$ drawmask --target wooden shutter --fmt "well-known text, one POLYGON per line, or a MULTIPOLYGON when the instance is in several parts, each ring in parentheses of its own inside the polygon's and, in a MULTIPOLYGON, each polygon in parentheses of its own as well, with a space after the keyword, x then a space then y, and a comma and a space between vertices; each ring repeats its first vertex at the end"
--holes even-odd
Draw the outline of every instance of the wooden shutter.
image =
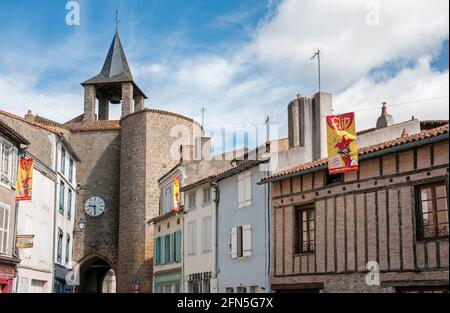
POLYGON ((166 260, 165 253, 165 236, 163 236, 159 238, 160 240, 160 263, 158 264, 162 265, 166 264, 165 261, 166 260))
POLYGON ((232 228, 231 229, 230 243, 231 247, 231 258, 236 259, 237 257, 237 227, 234 227, 232 228))
POLYGON ((181 235, 181 231, 177 231, 175 234, 175 262, 181 262, 181 240, 182 236, 181 235))
POLYGON ((11 184, 13 188, 16 188, 17 175, 18 169, 18 151, 17 147, 14 147, 13 149, 12 168, 12 175, 11 184))
POLYGON ((251 172, 249 171, 245 174, 244 183, 244 197, 245 201, 244 206, 249 206, 251 205, 252 195, 251 175, 251 172))
POLYGON ((239 174, 241 175, 238 175, 238 207, 240 208, 244 206, 245 202, 245 177, 243 174, 239 174))
POLYGON ((250 225, 244 225, 242 226, 243 232, 242 230, 243 236, 243 241, 242 239, 243 245, 243 255, 244 257, 253 255, 252 254, 252 226, 250 225))

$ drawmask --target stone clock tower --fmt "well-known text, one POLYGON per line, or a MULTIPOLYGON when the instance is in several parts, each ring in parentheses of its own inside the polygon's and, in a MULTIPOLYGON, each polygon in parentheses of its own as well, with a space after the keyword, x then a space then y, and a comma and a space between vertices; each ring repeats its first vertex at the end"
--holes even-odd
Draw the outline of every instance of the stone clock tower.
POLYGON ((170 149, 176 139, 170 136, 171 127, 182 125, 191 130, 191 142, 186 144, 194 145, 196 135, 201 136, 201 126, 189 118, 178 114, 144 107, 144 101, 147 97, 134 81, 118 33, 116 32, 102 69, 99 74, 82 83, 84 90, 84 114, 62 125, 65 129, 70 131, 69 139, 76 152, 80 156, 81 162, 77 167, 77 181, 79 185, 77 196, 76 219, 75 223, 85 222, 85 229, 75 231, 75 246, 74 257, 80 266, 80 292, 100 292, 105 275, 113 269, 117 280, 117 292, 133 292, 136 282, 140 292, 152 292, 153 237, 152 228, 146 222, 158 214, 159 206, 159 196, 158 179, 180 160, 171 158, 170 149), (122 114, 120 120, 109 120, 109 105, 122 105, 122 114), (95 203, 105 203, 101 212, 88 209, 95 207, 95 203))

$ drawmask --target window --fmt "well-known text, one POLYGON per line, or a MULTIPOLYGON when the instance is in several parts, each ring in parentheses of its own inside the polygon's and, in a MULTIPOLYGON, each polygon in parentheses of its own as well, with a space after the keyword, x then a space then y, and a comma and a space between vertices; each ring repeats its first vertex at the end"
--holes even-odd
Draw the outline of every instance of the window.
POLYGON ((203 218, 202 223, 202 252, 208 252, 212 251, 212 217, 210 216, 208 217, 203 218))
POLYGON ((231 228, 231 241, 230 245, 231 249, 231 256, 233 259, 251 256, 252 254, 252 225, 244 225, 240 226, 231 228))
POLYGON ((247 288, 245 287, 237 287, 237 293, 247 293, 247 288))
POLYGON ((65 189, 65 185, 61 180, 60 185, 59 203, 59 213, 62 215, 64 215, 64 203, 65 189))
POLYGON ((57 262, 60 263, 62 262, 62 247, 63 237, 63 233, 61 229, 58 229, 58 233, 57 250, 57 262))
POLYGON ((0 254, 6 254, 7 252, 8 244, 9 216, 10 210, 9 206, 4 205, 0 204, 0 254))
POLYGON ((419 239, 429 239, 445 237, 449 237, 448 203, 447 186, 444 181, 436 183, 418 186, 416 188, 418 198, 417 203, 418 207, 417 211, 418 217, 417 219, 418 223, 418 232, 417 234, 419 239))
POLYGON ((68 191, 68 208, 67 217, 69 221, 71 220, 72 216, 71 217, 72 213, 72 191, 70 188, 68 191))
POLYGON ((73 159, 70 159, 69 162, 69 182, 72 183, 73 181, 73 175, 74 163, 73 159))
POLYGON ((325 183, 326 185, 330 185, 344 182, 344 174, 338 174, 330 175, 328 171, 325 171, 325 183))
POLYGON ((181 262, 181 242, 182 238, 181 234, 181 230, 174 233, 175 241, 174 250, 174 261, 178 263, 181 262))
POLYGON ((11 144, 7 141, 1 138, 0 139, 0 182, 11 186, 15 187, 15 183, 16 179, 18 162, 18 149, 11 144))
POLYGON ((313 252, 315 247, 315 211, 314 206, 297 207, 296 214, 296 253, 313 252))
POLYGON ((259 293, 259 286, 250 286, 249 288, 249 292, 252 293, 259 293))
POLYGON ((70 258, 70 236, 68 233, 66 236, 66 248, 65 253, 66 251, 65 256, 65 264, 69 264, 70 258))
POLYGON ((250 206, 252 201, 251 178, 251 173, 252 172, 248 171, 239 175, 238 176, 238 207, 241 208, 245 207, 250 206))
POLYGON ((227 287, 226 289, 226 293, 234 293, 234 288, 230 287, 227 287))
POLYGON ((65 163, 66 151, 64 147, 61 147, 61 152, 60 169, 61 173, 64 174, 65 172, 65 163))
POLYGON ((203 189, 203 204, 206 204, 210 202, 211 200, 211 188, 209 187, 207 187, 203 189))
POLYGON ((196 221, 192 221, 188 223, 187 228, 187 234, 188 232, 187 241, 187 252, 189 255, 193 255, 196 254, 196 221))
POLYGON ((194 209, 195 211, 196 205, 196 192, 193 192, 189 194, 188 197, 189 210, 193 211, 194 209))
POLYGON ((160 214, 162 215, 169 212, 173 209, 173 199, 172 192, 173 192, 171 184, 167 185, 168 186, 163 187, 161 194, 161 203, 160 214))

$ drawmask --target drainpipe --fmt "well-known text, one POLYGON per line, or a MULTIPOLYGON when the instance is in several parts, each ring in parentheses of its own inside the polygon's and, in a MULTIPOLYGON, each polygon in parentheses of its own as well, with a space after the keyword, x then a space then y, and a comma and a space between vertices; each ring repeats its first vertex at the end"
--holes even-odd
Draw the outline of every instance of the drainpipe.
POLYGON ((218 212, 220 197, 220 193, 219 186, 217 182, 211 182, 210 185, 214 190, 215 192, 215 196, 214 200, 215 206, 215 263, 216 283, 216 289, 217 293, 219 293, 218 274, 219 274, 218 253, 218 239, 219 235, 218 226, 219 226, 218 219, 218 212))
MULTIPOLYGON (((19 259, 19 255, 17 247, 16 248, 17 242, 17 237, 18 221, 18 217, 19 203, 16 199, 15 202, 14 220, 13 233, 12 257, 19 259)), ((16 266, 15 277, 16 279, 15 286, 11 287, 14 288, 16 293, 18 293, 18 287, 19 283, 17 279, 17 270, 18 266, 16 266)), ((25 151, 28 147, 27 145, 26 147, 22 149, 22 152, 19 148, 19 157, 21 155, 20 154, 25 155, 25 151)), ((17 172, 12 174, 17 176, 17 172)), ((20 158, 17 159, 20 160, 20 158)), ((17 188, 17 186, 14 187, 17 188)))
POLYGON ((53 294, 54 293, 55 277, 55 246, 56 240, 55 242, 56 230, 56 216, 57 199, 58 173, 58 158, 59 156, 58 145, 64 138, 61 134, 60 136, 56 143, 55 148, 55 181, 54 186, 55 184, 54 201, 54 206, 53 227, 52 248, 52 258, 51 262, 52 274, 52 284, 51 288, 53 294))

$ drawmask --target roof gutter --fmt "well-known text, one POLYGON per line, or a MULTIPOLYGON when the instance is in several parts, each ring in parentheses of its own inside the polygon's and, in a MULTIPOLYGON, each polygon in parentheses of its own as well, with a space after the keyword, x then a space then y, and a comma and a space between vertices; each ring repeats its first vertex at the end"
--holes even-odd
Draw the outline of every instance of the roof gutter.
MULTIPOLYGON (((411 142, 397 146, 392 147, 372 152, 359 156, 360 161, 382 156, 388 154, 406 150, 417 147, 442 141, 449 139, 449 133, 445 133, 437 136, 428 138, 418 141, 411 142)), ((326 169, 329 168, 327 164, 320 166, 289 174, 277 177, 274 177, 266 180, 262 180, 257 183, 259 185, 279 181, 293 177, 299 176, 326 169)))

